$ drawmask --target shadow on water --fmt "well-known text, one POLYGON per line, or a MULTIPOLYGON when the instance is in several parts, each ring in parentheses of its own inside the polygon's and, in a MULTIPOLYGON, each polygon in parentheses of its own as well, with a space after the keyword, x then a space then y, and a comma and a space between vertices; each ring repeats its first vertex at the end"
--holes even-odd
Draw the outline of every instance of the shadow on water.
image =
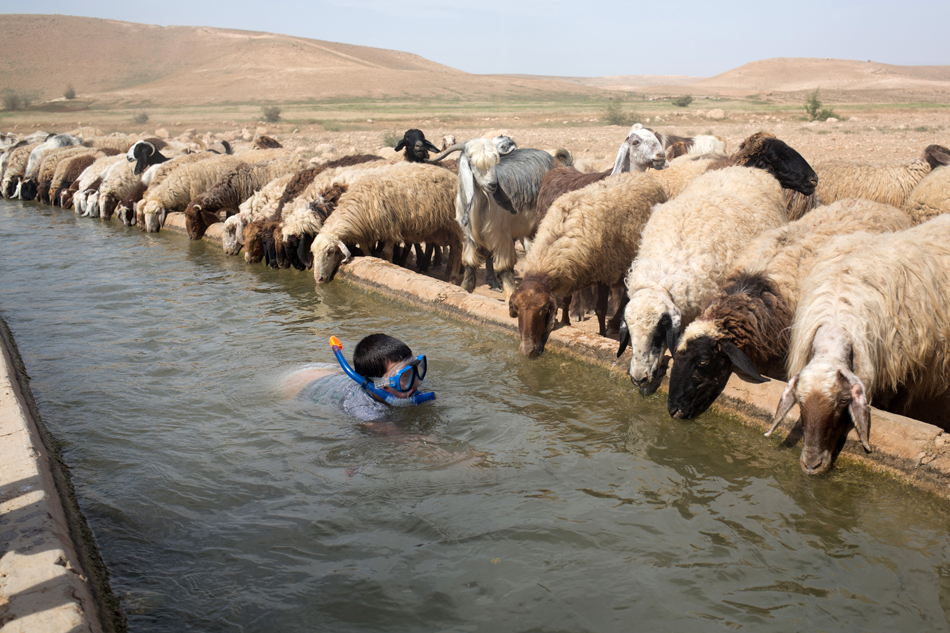
POLYGON ((758 432, 709 414, 688 422, 670 420, 661 396, 643 398, 608 372, 550 354, 534 360, 520 356, 515 339, 371 295, 338 282, 314 290, 311 273, 251 266, 207 243, 172 235, 149 235, 39 206, 0 202, 0 311, 16 334, 43 416, 63 444, 83 506, 135 631, 627 630, 948 630, 950 546, 946 528, 947 503, 850 465, 811 479, 798 469, 798 451, 766 442, 758 432), (393 334, 430 359, 428 386, 439 394, 435 403, 395 412, 387 425, 360 425, 338 413, 281 396, 277 385, 288 370, 313 362, 333 362, 327 339, 339 335, 348 356, 361 336, 378 330, 393 334))

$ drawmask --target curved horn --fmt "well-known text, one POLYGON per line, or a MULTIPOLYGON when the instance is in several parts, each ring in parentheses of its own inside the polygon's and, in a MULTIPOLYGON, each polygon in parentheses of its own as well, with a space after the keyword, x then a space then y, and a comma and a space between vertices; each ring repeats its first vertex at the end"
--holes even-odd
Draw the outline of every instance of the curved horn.
POLYGON ((352 258, 352 254, 342 241, 341 239, 337 244, 344 256, 343 263, 350 261, 352 258))
POLYGON ((799 376, 796 374, 788 383, 782 395, 771 425, 767 432, 764 435, 768 437, 776 430, 778 426, 786 416, 794 405, 796 401, 795 394, 795 390, 797 387, 799 376))
POLYGON ((629 329, 624 318, 621 321, 620 327, 619 348, 617 354, 618 359, 622 355, 630 343, 631 339, 629 333, 629 329))
POLYGON ((459 151, 463 151, 465 143, 458 143, 448 148, 441 153, 437 156, 424 162, 428 163, 435 163, 440 161, 448 155, 455 152, 459 151))

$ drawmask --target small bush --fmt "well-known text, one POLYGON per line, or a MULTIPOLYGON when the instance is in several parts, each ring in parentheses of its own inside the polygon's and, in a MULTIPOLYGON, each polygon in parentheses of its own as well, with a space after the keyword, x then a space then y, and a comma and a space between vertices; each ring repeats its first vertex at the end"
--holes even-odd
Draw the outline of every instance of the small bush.
POLYGON ((393 148, 403 139, 404 134, 399 132, 395 130, 387 130, 383 137, 383 146, 393 148))
POLYGON ((686 108, 693 101, 693 97, 689 95, 685 95, 680 97, 675 98, 672 102, 674 106, 686 108))
POLYGON ((343 129, 341 124, 335 121, 325 121, 321 123, 321 124, 325 131, 333 132, 337 132, 343 129))
POLYGON ((2 101, 4 110, 10 111, 24 109, 28 104, 28 100, 18 93, 8 89, 3 91, 2 96, 2 101))
POLYGON ((262 116, 263 120, 269 123, 275 123, 280 120, 281 110, 280 106, 264 106, 262 109, 262 116))
POLYGON ((63 96, 68 100, 73 100, 76 96, 76 92, 73 86, 69 84, 64 91, 63 96))
POLYGON ((805 101, 803 106, 808 116, 810 121, 824 121, 831 117, 837 117, 837 114, 830 108, 823 108, 822 103, 819 99, 819 88, 816 89, 805 101))
POLYGON ((627 126, 633 125, 641 119, 640 115, 634 112, 624 111, 621 99, 616 98, 610 100, 605 106, 601 113, 601 121, 606 124, 610 125, 627 126))
POLYGON ((144 112, 137 112, 133 117, 133 122, 137 124, 143 124, 147 123, 149 119, 149 115, 144 112))

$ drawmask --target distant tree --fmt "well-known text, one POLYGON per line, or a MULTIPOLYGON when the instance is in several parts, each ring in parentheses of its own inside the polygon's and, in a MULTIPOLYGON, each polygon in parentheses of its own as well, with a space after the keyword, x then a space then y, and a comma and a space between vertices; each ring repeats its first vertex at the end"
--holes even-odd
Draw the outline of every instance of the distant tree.
POLYGON ((674 106, 681 107, 688 107, 693 100, 693 98, 691 95, 686 95, 675 98, 672 102, 674 106))
POLYGON ((149 119, 149 115, 144 112, 137 112, 133 117, 133 122, 139 124, 143 124, 147 123, 149 119))
POLYGON ((23 97, 17 93, 9 89, 7 89, 2 92, 2 101, 4 110, 8 111, 12 111, 21 109, 25 106, 23 97))
POLYGON ((76 92, 73 86, 70 84, 68 84, 63 94, 63 96, 68 100, 73 100, 76 96, 76 92))
POLYGON ((270 123, 274 123, 280 121, 281 109, 279 106, 264 106, 262 109, 262 116, 263 120, 270 123))
POLYGON ((819 92, 820 88, 817 88, 805 101, 803 106, 806 111, 810 121, 824 121, 831 117, 837 117, 837 114, 830 108, 823 108, 822 103, 819 99, 819 92))
POLYGON ((605 106, 601 113, 601 121, 609 125, 627 126, 636 123, 641 117, 636 112, 628 112, 623 109, 621 97, 611 98, 605 106))

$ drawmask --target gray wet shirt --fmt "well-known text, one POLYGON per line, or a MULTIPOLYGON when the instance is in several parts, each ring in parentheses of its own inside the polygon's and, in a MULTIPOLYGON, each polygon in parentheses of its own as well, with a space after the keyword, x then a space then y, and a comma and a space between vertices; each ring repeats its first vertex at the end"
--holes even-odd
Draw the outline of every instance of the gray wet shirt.
POLYGON ((369 421, 378 420, 388 415, 390 411, 389 406, 374 399, 356 382, 344 374, 340 373, 322 377, 313 381, 304 387, 298 395, 299 399, 319 404, 325 406, 334 406, 339 410, 362 421, 369 421))

